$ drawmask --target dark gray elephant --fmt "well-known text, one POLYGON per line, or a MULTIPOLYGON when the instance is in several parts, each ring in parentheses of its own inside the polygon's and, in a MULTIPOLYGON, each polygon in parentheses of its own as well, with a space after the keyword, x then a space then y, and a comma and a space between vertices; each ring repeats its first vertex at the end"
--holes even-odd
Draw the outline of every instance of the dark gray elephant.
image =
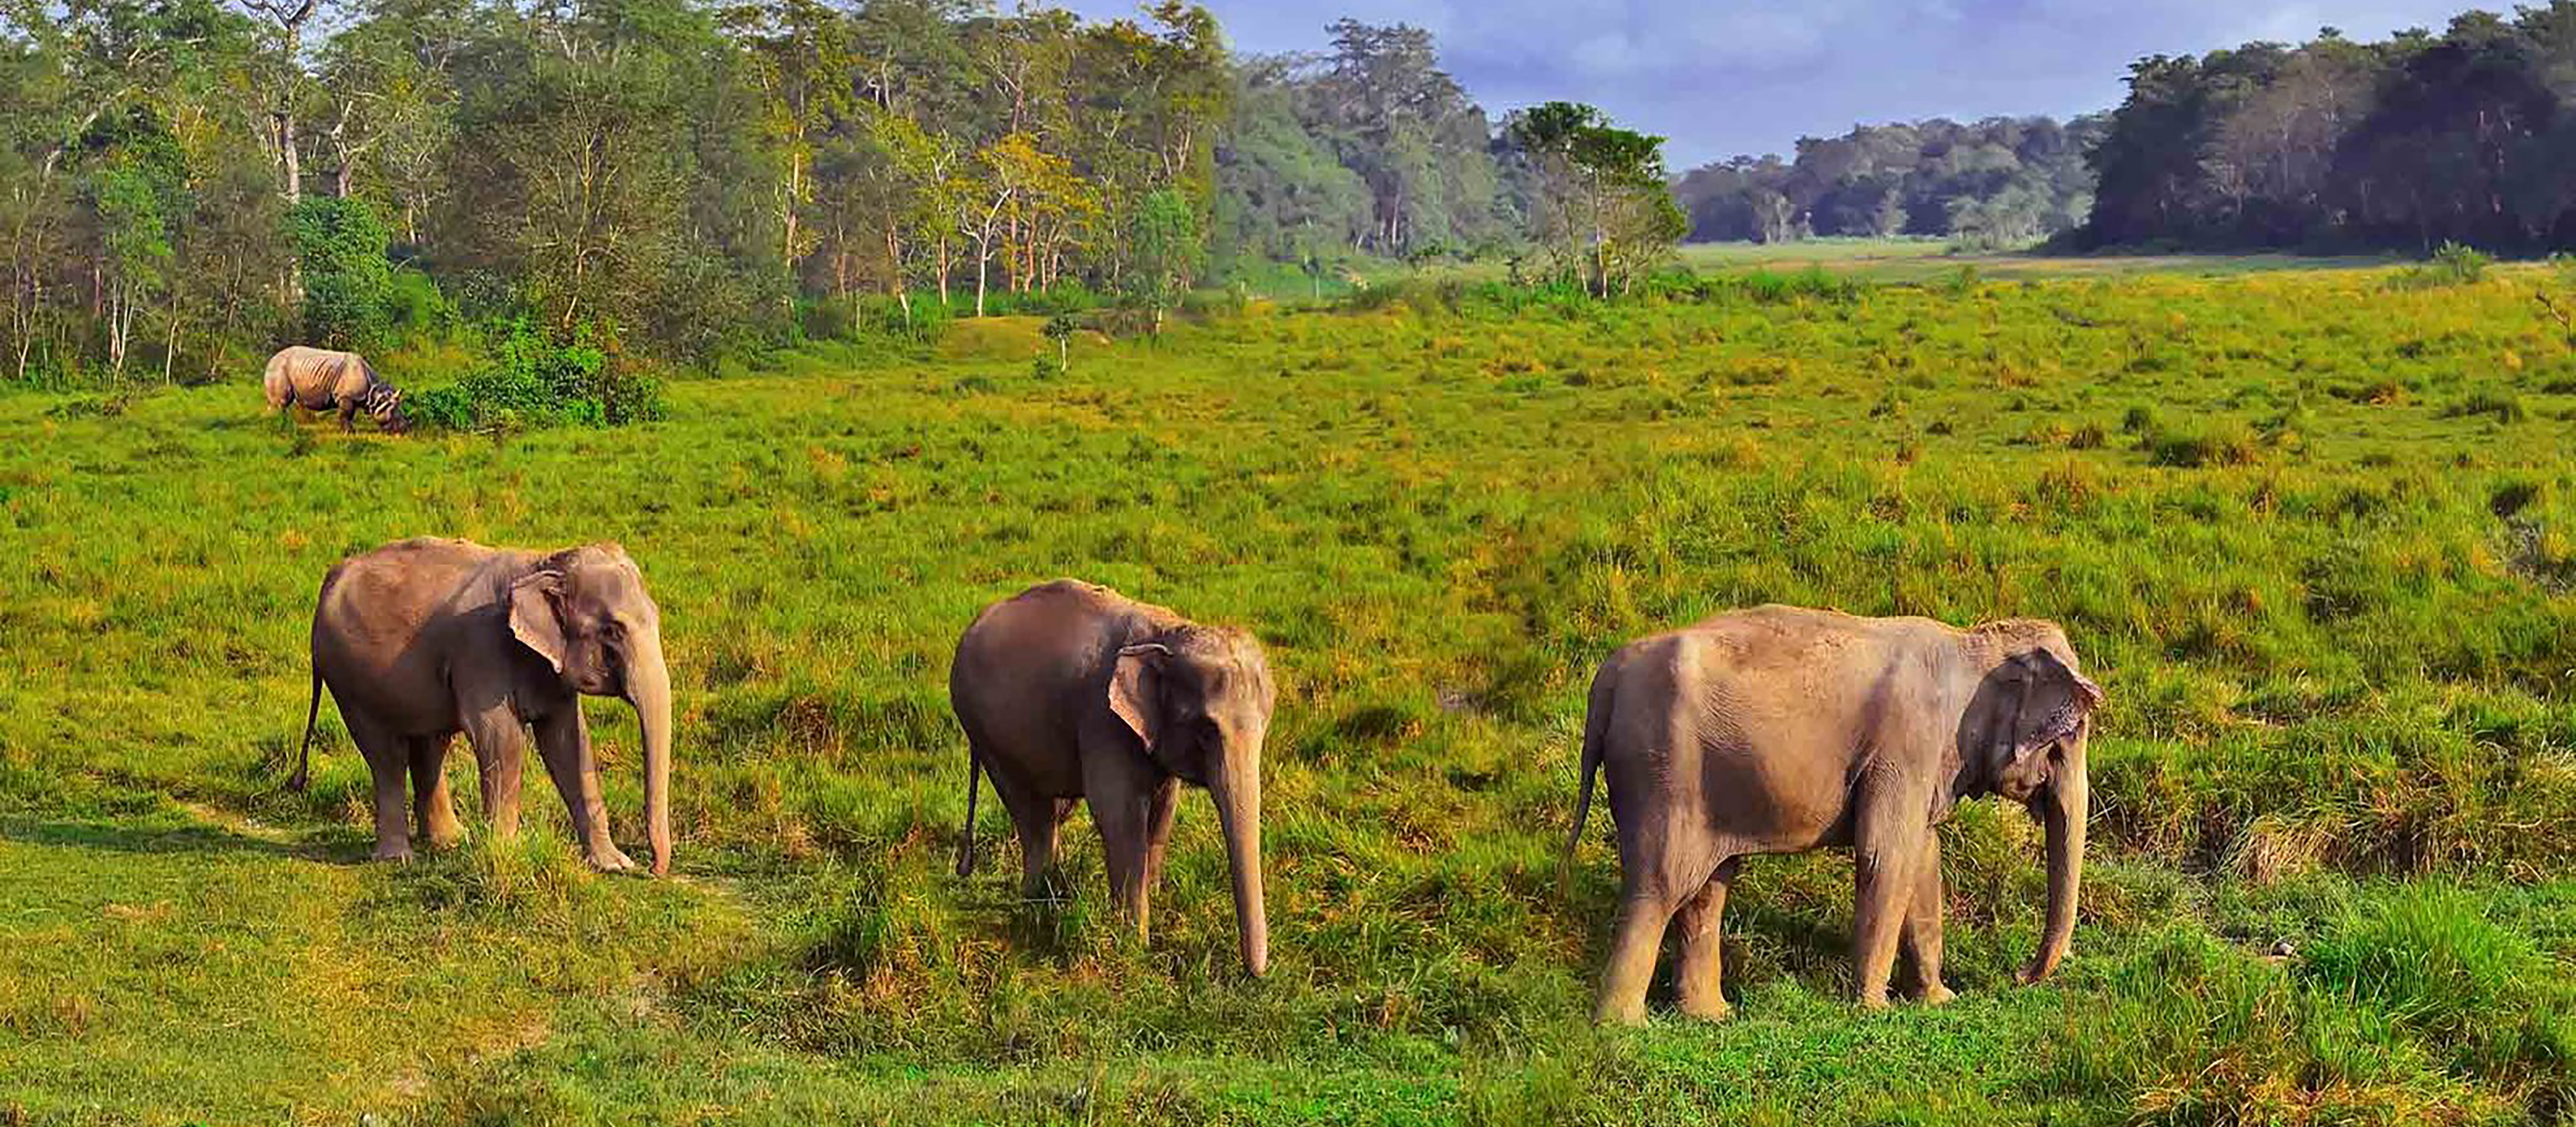
POLYGON ((583 695, 623 697, 637 712, 644 746, 649 831, 654 873, 667 872, 671 849, 668 810, 672 694, 662 649, 659 613, 630 557, 616 544, 587 545, 549 554, 491 548, 466 541, 424 538, 390 544, 336 564, 323 582, 312 630, 314 694, 293 787, 302 791, 309 777, 309 747, 321 689, 326 684, 371 773, 378 859, 405 859, 411 852, 404 801, 406 772, 414 787, 421 832, 435 846, 448 847, 462 838, 442 766, 454 734, 466 733, 476 755, 485 810, 497 835, 514 835, 519 819, 521 756, 530 725, 589 865, 605 871, 634 867, 611 841, 592 746, 578 698, 583 695))
POLYGON ((1062 579, 1036 587, 984 610, 960 640, 950 678, 952 704, 970 745, 969 807, 957 871, 972 872, 976 771, 988 772, 1015 825, 1023 853, 1025 891, 1039 896, 1053 866, 1059 826, 1078 800, 1087 801, 1102 838, 1115 901, 1145 936, 1151 890, 1158 884, 1181 781, 1205 786, 1215 802, 1230 860, 1242 958, 1255 977, 1267 970, 1267 938, 1260 851, 1261 750, 1276 696, 1262 649, 1248 632, 1193 624, 1170 610, 1135 602, 1103 587, 1062 579))
POLYGON ((1864 1006, 1883 1007, 1900 940, 1914 963, 1922 997, 1935 1004, 1952 996, 1940 979, 1942 888, 1937 827, 1958 800, 1996 793, 2026 805, 2046 828, 2048 895, 2044 936, 2023 982, 2049 975, 2068 949, 2076 915, 2088 810, 2086 747, 2091 714, 2102 698, 2057 625, 2040 620, 2005 621, 1963 631, 1920 618, 1873 619, 1770 605, 1633 642, 1605 662, 1591 687, 1569 864, 1581 834, 1595 771, 1606 771, 1623 879, 1621 914, 1599 992, 1596 1021, 1642 1021, 1649 979, 1668 921, 1679 919, 1678 1001, 1685 1014, 1720 1019, 1729 1009, 1720 992, 1719 922, 1742 857, 1847 845, 1856 858, 1855 995, 1864 1006))

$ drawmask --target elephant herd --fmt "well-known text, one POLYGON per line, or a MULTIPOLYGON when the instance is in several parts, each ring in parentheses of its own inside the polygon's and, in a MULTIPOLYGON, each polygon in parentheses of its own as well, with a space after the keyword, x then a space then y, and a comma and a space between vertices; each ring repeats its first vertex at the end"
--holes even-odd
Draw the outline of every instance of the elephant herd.
MULTIPOLYGON (((1933 621, 1764 606, 1638 640, 1608 657, 1590 686, 1568 865, 1579 842, 1595 775, 1605 773, 1622 874, 1620 907, 1594 1014, 1603 1023, 1638 1023, 1664 934, 1678 920, 1677 1005, 1689 1016, 1723 1018, 1718 923, 1743 857, 1848 846, 1856 858, 1856 1001, 1882 1007, 1900 948, 1924 1002, 1949 999, 1940 974, 1943 891, 1937 829, 1958 801, 1996 793, 2027 806, 2046 828, 2046 927, 2022 981, 2046 977, 2066 953, 2075 920, 2087 815, 2086 739, 2101 695, 2056 624, 2020 619, 1960 630, 1933 621)), ((345 559, 323 579, 312 630, 313 696, 292 787, 304 788, 321 690, 327 686, 372 776, 377 859, 408 858, 413 826, 436 848, 462 839, 442 767, 454 735, 468 736, 493 833, 516 832, 521 754, 531 731, 589 865, 607 871, 634 867, 611 840, 580 695, 619 697, 638 712, 653 872, 668 872, 672 710, 659 613, 633 560, 613 543, 542 553, 415 538, 345 559)), ((950 699, 969 748, 968 812, 956 871, 971 874, 977 775, 988 776, 1017 833, 1026 891, 1041 895, 1054 867, 1059 827, 1080 802, 1101 834, 1115 905, 1142 938, 1184 781, 1212 794, 1229 857, 1242 960, 1255 977, 1269 965, 1261 854, 1261 756, 1277 693, 1261 644, 1246 630, 1200 624, 1093 584, 1058 579, 987 607, 962 634, 950 673, 950 699)))

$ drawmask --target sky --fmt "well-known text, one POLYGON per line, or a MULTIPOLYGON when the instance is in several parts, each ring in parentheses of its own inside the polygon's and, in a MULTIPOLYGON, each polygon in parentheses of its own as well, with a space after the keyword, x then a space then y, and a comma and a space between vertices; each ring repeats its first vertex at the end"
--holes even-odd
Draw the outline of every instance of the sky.
MULTIPOLYGON (((1237 50, 1264 53, 1323 49, 1326 23, 1343 14, 1372 23, 1409 23, 1434 32, 1446 68, 1490 114, 1553 99, 1591 102, 1621 124, 1668 137, 1667 165, 1677 171, 1739 153, 1790 153, 1798 136, 1841 134, 1857 123, 2037 114, 2065 117, 2115 106, 2129 62, 2146 55, 2196 53, 2258 39, 2301 41, 2329 24, 2360 40, 2408 27, 2439 29, 2474 0, 1541 0, 1202 0, 1219 18, 1237 50)), ((1132 14, 1137 6, 1124 0, 1075 0, 1071 7, 1091 18, 1132 14)))

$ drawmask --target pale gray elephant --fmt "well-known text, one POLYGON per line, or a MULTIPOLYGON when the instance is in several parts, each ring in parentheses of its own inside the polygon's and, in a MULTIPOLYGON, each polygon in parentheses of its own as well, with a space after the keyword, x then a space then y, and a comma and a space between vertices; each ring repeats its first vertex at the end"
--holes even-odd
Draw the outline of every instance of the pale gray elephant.
POLYGON ((410 429, 410 419, 401 407, 402 392, 381 378, 363 358, 351 352, 292 346, 277 352, 266 366, 262 380, 268 410, 283 413, 291 403, 317 413, 336 411, 343 430, 352 430, 354 415, 362 409, 373 417, 381 429, 397 434, 410 429))
POLYGON ((441 848, 462 839, 443 769, 453 735, 466 733, 477 758, 483 802, 495 834, 510 836, 518 829, 522 753, 530 725, 589 865, 604 871, 634 867, 612 842, 579 695, 623 697, 637 713, 643 741, 647 822, 655 873, 667 872, 671 851, 668 804, 671 745, 671 690, 662 648, 659 613, 632 559, 616 544, 589 545, 548 554, 491 548, 461 540, 423 538, 392 543, 336 564, 322 584, 312 632, 313 697, 292 788, 301 791, 309 779, 309 748, 322 687, 326 684, 372 775, 377 859, 406 859, 411 853, 404 801, 406 772, 412 781, 422 835, 441 848))
POLYGON ((2005 621, 1963 631, 1921 618, 1864 618, 1768 605, 1636 641, 1604 662, 1590 690, 1569 864, 1581 834, 1595 771, 1606 771, 1622 871, 1622 907, 1595 1009, 1599 1022, 1640 1022, 1657 953, 1669 921, 1679 919, 1678 1003, 1689 1015, 1722 1019, 1719 919, 1742 857, 1851 846, 1856 856, 1855 996, 1864 1006, 1883 1006, 1900 939, 1915 965, 1920 995, 1935 1004, 1952 996, 1940 978, 1942 887, 1936 827, 1959 800, 1995 793, 2025 804, 2045 826, 2049 890, 2044 935, 2023 982, 2049 975, 2068 949, 2076 915, 2088 809, 2086 750, 2091 715, 2102 699, 2057 624, 2032 620, 2005 621))
POLYGON ((1197 625, 1164 608, 1134 602, 1104 587, 1062 579, 1036 587, 984 610, 960 640, 950 676, 951 702, 967 737, 970 757, 969 804, 957 872, 972 872, 976 772, 988 772, 1021 840, 1026 894, 1040 896, 1054 861, 1059 826, 1078 800, 1087 801, 1104 844, 1114 900, 1143 937, 1175 815, 1179 782, 1205 786, 1213 796, 1230 861, 1242 959, 1252 976, 1264 974, 1268 960, 1260 848, 1261 751, 1276 696, 1259 642, 1242 630, 1197 625))

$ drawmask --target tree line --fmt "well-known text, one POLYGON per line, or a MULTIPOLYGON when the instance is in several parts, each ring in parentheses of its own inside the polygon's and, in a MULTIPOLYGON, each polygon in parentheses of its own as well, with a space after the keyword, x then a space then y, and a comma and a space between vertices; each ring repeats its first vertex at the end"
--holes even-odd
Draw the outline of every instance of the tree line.
POLYGON ((1939 118, 1910 123, 1857 126, 1843 137, 1799 139, 1794 158, 1740 156, 1688 171, 1673 187, 1694 240, 1780 242, 1815 236, 1937 236, 1981 246, 2020 246, 2083 224, 2093 200, 2093 176, 2084 156, 2108 126, 2105 117, 2089 116, 2062 123, 2048 117, 1998 118, 1965 124, 1939 118))
POLYGON ((2259 42, 2200 56, 2152 56, 2131 67, 2128 94, 2090 160, 2098 174, 2097 201, 2081 241, 2087 244, 2429 250, 2446 242, 2524 253, 2576 247, 2576 10, 2576 0, 2552 0, 2505 16, 2480 11, 2460 15, 2440 34, 2411 29, 2376 43, 2357 42, 2330 28, 2301 45, 2259 42))
POLYGON ((1212 280, 1283 267, 1321 274, 1354 257, 1511 256, 1602 293, 1652 265, 1661 140, 1627 132, 1583 106, 1537 145, 1485 113, 1441 67, 1428 32, 1338 20, 1317 55, 1237 57, 1203 7, 1160 0, 1130 19, 1092 21, 1034 6, 1003 15, 977 0, 0 0, 0 337, 17 378, 150 368, 191 377, 287 340, 365 347, 443 322, 493 317, 591 347, 680 358, 1012 307, 1122 300, 1159 309, 1212 280))

